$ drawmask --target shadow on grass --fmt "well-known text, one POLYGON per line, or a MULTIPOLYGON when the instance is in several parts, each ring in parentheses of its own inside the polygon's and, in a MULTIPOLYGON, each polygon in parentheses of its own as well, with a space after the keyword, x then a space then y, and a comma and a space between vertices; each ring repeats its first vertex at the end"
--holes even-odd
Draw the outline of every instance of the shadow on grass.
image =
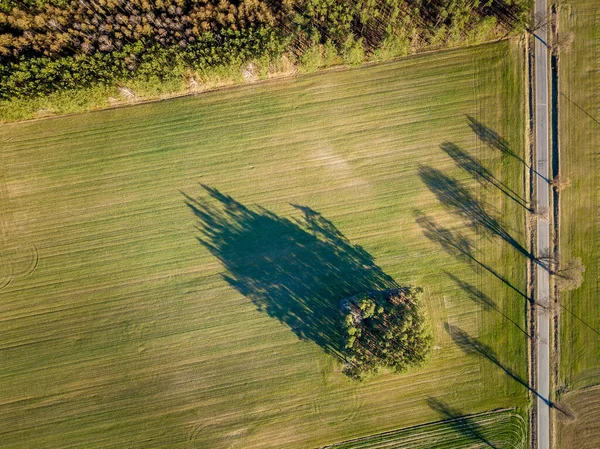
POLYGON ((510 322, 528 337, 530 337, 529 333, 519 324, 502 312, 494 300, 485 294, 485 293, 475 286, 468 283, 462 280, 447 271, 445 273, 461 290, 467 294, 468 298, 482 306, 484 310, 493 310, 510 322))
POLYGON ((526 168, 542 178, 549 183, 549 179, 538 172, 526 162, 523 158, 513 151, 508 142, 495 131, 477 120, 471 116, 467 116, 467 120, 472 131, 476 134, 479 139, 491 147, 500 151, 504 154, 513 158, 523 164, 526 168))
POLYGON ((359 246, 351 243, 331 222, 309 207, 292 205, 302 213, 302 219, 293 220, 281 217, 262 207, 248 207, 213 188, 202 186, 206 194, 197 199, 184 194, 185 202, 198 219, 197 228, 200 232, 198 239, 226 268, 223 277, 227 283, 254 303, 258 309, 288 326, 300 339, 313 341, 327 352, 340 357, 340 319, 339 304, 342 299, 363 292, 399 287, 375 262, 372 256, 359 246))
POLYGON ((444 251, 457 259, 482 268, 491 274, 525 299, 530 300, 526 293, 516 287, 505 277, 500 274, 490 266, 480 261, 474 254, 475 249, 471 241, 459 231, 455 231, 445 228, 418 210, 414 212, 417 224, 421 227, 423 234, 431 241, 440 245, 444 251))
POLYGON ((482 443, 491 448, 497 449, 497 447, 486 438, 482 427, 478 424, 470 417, 456 409, 454 409, 447 404, 435 398, 428 398, 426 402, 431 409, 438 413, 441 418, 446 421, 448 425, 459 434, 472 440, 482 443))
POLYGON ((560 94, 562 96, 567 100, 579 110, 582 112, 597 125, 600 126, 600 120, 599 120, 578 104, 575 102, 568 96, 561 91, 560 94))
POLYGON ((580 317, 574 313, 572 311, 562 304, 559 304, 561 308, 567 312, 574 318, 586 327, 597 335, 600 336, 600 332, 585 321, 580 317))
POLYGON ((554 407, 553 403, 541 395, 534 389, 519 375, 514 372, 500 361, 494 350, 489 346, 481 342, 476 337, 471 337, 468 333, 456 326, 445 322, 445 328, 448 333, 461 350, 467 354, 483 356, 504 371, 507 375, 526 388, 550 407, 554 407))
POLYGON ((506 229, 497 218, 488 213, 482 203, 459 181, 434 168, 425 166, 419 167, 419 175, 422 181, 437 198, 443 206, 451 210, 466 221, 469 226, 479 233, 487 233, 501 238, 508 243, 520 253, 528 258, 532 257, 529 251, 514 238, 506 229))
POLYGON ((470 175, 484 188, 491 185, 499 190, 508 197, 524 208, 530 210, 530 208, 524 198, 497 178, 483 165, 479 159, 471 155, 454 143, 446 142, 439 146, 446 154, 452 158, 456 165, 465 171, 470 175))

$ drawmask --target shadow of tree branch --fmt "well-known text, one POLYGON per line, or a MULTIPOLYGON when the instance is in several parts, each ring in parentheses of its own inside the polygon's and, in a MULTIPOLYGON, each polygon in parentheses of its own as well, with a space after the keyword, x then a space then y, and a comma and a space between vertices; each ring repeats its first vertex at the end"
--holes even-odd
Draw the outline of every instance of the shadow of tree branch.
POLYGON ((486 310, 493 310, 517 327, 520 331, 528 337, 531 337, 527 331, 512 319, 502 312, 494 300, 488 296, 482 291, 476 287, 460 279, 449 272, 445 271, 445 274, 462 290, 466 293, 471 300, 482 305, 486 310))
POLYGON ((475 157, 471 155, 454 143, 446 142, 439 146, 447 155, 453 159, 457 166, 465 171, 469 174, 483 187, 490 185, 495 187, 518 204, 528 210, 531 210, 525 199, 497 178, 475 157))
POLYGON ((528 169, 547 182, 551 182, 549 179, 538 172, 532 167, 520 156, 512 150, 508 142, 495 131, 477 120, 471 116, 467 116, 467 120, 472 131, 476 134, 479 139, 491 147, 496 149, 520 162, 528 169))
POLYGON ((507 279, 492 268, 479 260, 475 257, 473 246, 469 239, 462 234, 443 227, 418 210, 414 212, 417 224, 421 227, 423 233, 429 240, 440 245, 445 252, 458 259, 480 267, 484 269, 502 282, 529 302, 530 298, 526 294, 516 287, 507 279))

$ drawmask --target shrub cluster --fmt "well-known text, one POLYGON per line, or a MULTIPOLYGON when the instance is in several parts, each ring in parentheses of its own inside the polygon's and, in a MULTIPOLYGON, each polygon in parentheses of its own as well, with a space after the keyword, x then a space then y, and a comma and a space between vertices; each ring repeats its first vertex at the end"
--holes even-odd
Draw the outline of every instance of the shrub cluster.
POLYGON ((334 0, 0 0, 0 98, 20 97, 93 84, 138 78, 180 76, 186 69, 199 70, 231 64, 242 64, 253 59, 271 58, 287 52, 298 61, 307 61, 309 69, 323 65, 327 55, 331 56, 332 48, 347 64, 359 64, 367 57, 383 59, 408 53, 410 45, 444 45, 447 41, 474 40, 487 37, 496 32, 509 30, 523 19, 527 0, 334 0))
POLYGON ((420 307, 419 295, 422 289, 416 288, 402 288, 356 297, 343 301, 341 306, 344 317, 344 349, 347 363, 345 369, 346 373, 353 377, 360 379, 385 367, 395 372, 402 372, 411 366, 418 366, 424 362, 431 349, 432 338, 425 323, 420 307))

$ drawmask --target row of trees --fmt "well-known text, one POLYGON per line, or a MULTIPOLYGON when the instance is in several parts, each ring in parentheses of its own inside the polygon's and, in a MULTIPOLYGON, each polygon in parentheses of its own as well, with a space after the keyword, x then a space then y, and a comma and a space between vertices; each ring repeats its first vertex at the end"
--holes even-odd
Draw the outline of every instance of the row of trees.
POLYGON ((420 304, 419 295, 422 290, 418 288, 403 288, 374 293, 348 299, 342 302, 341 308, 344 315, 344 348, 346 359, 345 372, 352 377, 361 379, 385 367, 394 372, 402 372, 412 366, 419 366, 425 361, 431 349, 432 337, 425 323, 420 304))
POLYGON ((527 0, 314 0, 10 0, 0 0, 0 84, 7 85, 0 93, 1 97, 21 96, 31 92, 43 94, 53 89, 67 88, 91 82, 105 82, 116 78, 145 77, 144 61, 164 58, 165 50, 175 62, 167 64, 166 70, 176 63, 192 68, 221 65, 229 61, 240 62, 287 52, 300 62, 305 55, 333 47, 339 54, 354 53, 353 59, 358 61, 362 55, 396 56, 407 52, 409 45, 441 45, 448 40, 472 39, 495 32, 505 32, 524 21, 527 0), (56 63, 64 75, 57 80, 56 63), (115 67, 109 71, 103 67, 107 64, 115 67), (41 88, 31 90, 34 84, 41 88), (48 82, 37 82, 47 78, 48 82))

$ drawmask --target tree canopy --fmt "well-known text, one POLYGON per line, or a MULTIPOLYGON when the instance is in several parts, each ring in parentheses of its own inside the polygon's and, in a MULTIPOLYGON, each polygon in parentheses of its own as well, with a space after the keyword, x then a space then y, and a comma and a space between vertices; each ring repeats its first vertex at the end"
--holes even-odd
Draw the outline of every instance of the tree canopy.
POLYGON ((285 53, 298 63, 306 62, 309 68, 322 66, 332 61, 332 51, 347 64, 358 64, 366 58, 382 60, 427 47, 478 41, 501 35, 524 23, 529 0, 440 0, 431 2, 419 0, 62 0, 0 0, 0 99, 46 94, 54 91, 134 79, 159 79, 185 75, 186 71, 205 71, 215 67, 238 65, 262 58, 268 61, 285 53))
POLYGON ((353 297, 342 301, 341 310, 344 316, 343 327, 344 350, 346 358, 345 372, 352 377, 360 379, 385 367, 394 372, 403 372, 411 366, 419 366, 425 361, 431 349, 432 337, 425 323, 420 303, 419 296, 422 290, 418 288, 399 288, 380 292, 374 292, 353 297))

